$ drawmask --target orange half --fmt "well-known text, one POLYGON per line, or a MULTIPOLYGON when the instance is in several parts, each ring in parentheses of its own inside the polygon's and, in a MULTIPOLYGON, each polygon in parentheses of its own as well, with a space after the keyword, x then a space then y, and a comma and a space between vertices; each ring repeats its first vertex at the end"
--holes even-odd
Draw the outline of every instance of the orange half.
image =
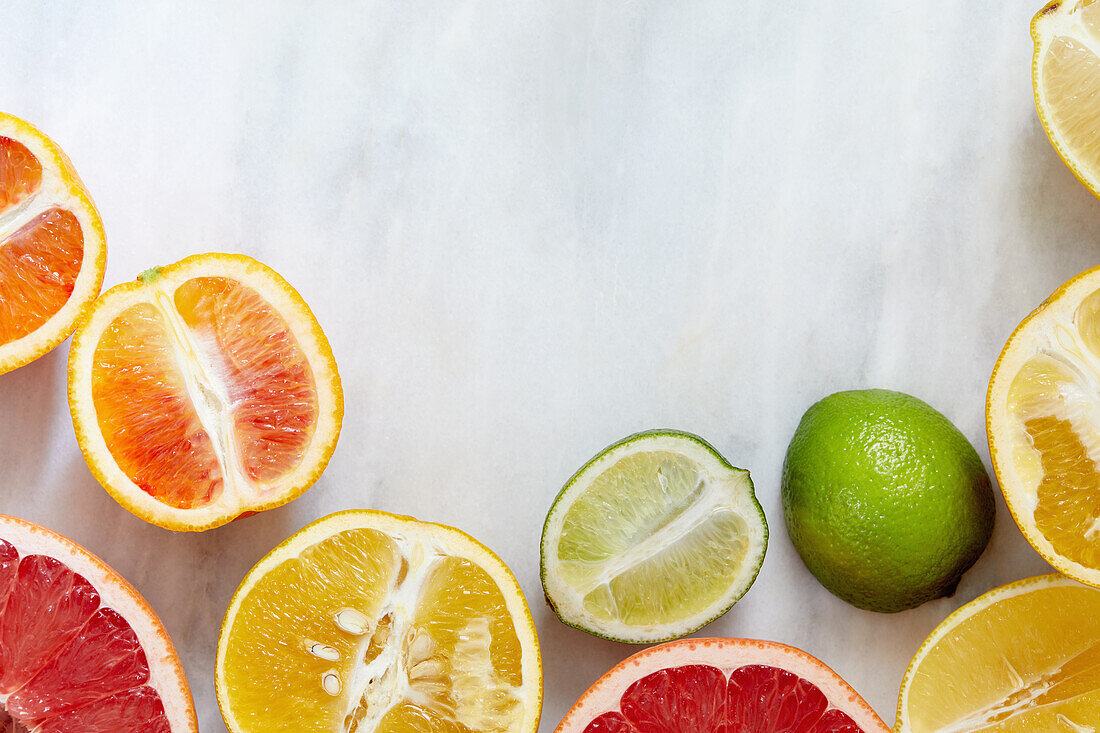
POLYGON ((279 506, 297 497, 317 480, 335 449, 343 412, 342 388, 328 341, 304 300, 280 275, 253 259, 240 255, 204 254, 144 273, 137 281, 116 286, 101 297, 75 335, 69 359, 69 404, 78 440, 91 471, 117 501, 139 517, 172 530, 202 530, 219 526, 243 515, 279 506))
POLYGON ((106 252, 104 232, 100 217, 69 159, 55 143, 31 125, 15 117, 0 112, 0 374, 16 369, 47 353, 67 337, 98 295, 103 279, 106 252))

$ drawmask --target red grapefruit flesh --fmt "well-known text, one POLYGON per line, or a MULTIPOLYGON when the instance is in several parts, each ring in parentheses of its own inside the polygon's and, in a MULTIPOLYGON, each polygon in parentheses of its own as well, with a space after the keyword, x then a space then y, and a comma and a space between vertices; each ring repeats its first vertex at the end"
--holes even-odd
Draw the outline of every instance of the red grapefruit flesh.
POLYGON ((557 729, 557 733, 883 733, 889 729, 860 696, 829 668, 805 652, 781 644, 743 639, 689 639, 653 647, 624 661, 605 675, 582 696, 557 729))
POLYGON ((37 733, 189 733, 197 730, 190 694, 179 661, 155 615, 131 587, 103 563, 63 537, 25 521, 0 515, 0 733, 27 731, 37 733))

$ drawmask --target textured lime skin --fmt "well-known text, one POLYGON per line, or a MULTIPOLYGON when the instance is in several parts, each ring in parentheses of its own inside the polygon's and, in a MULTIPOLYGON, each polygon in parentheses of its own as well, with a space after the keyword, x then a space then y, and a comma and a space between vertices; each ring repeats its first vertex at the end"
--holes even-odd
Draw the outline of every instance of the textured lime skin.
POLYGON ((789 445, 783 468, 782 495, 786 525, 793 544, 814 576, 835 595, 862 609, 891 613, 913 608, 927 601, 953 594, 962 574, 974 564, 990 540, 996 508, 989 477, 974 448, 950 421, 923 401, 903 393, 876 389, 841 392, 826 397, 807 409, 789 445))

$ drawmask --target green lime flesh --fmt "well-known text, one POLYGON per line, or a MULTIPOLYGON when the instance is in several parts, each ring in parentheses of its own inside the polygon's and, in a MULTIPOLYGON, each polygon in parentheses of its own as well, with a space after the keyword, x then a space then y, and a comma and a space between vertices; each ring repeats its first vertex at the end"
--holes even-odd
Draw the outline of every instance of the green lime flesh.
POLYGON ((639 643, 672 639, 691 633, 728 610, 755 580, 766 547, 767 527, 747 471, 734 468, 700 437, 676 431, 652 431, 628 437, 597 455, 568 482, 551 509, 544 528, 542 566, 544 588, 550 605, 565 623, 606 638, 639 643))
POLYGON ((782 498, 788 534, 809 570, 830 592, 857 607, 877 612, 898 612, 953 593, 962 575, 977 561, 991 537, 996 509, 989 477, 975 449, 947 418, 919 399, 899 392, 872 389, 835 393, 807 409, 789 445, 783 467, 782 498))

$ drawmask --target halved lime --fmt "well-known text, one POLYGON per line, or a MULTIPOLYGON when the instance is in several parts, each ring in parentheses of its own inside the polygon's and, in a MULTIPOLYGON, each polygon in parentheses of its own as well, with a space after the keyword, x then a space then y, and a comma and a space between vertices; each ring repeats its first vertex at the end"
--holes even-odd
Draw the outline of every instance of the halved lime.
POLYGON ((725 613, 743 596, 757 576, 767 546, 768 530, 763 510, 756 499, 748 471, 734 467, 703 439, 681 431, 657 430, 632 435, 608 447, 579 470, 559 493, 546 519, 542 539, 542 581, 548 602, 562 622, 603 638, 630 643, 652 643, 686 636, 725 613))

